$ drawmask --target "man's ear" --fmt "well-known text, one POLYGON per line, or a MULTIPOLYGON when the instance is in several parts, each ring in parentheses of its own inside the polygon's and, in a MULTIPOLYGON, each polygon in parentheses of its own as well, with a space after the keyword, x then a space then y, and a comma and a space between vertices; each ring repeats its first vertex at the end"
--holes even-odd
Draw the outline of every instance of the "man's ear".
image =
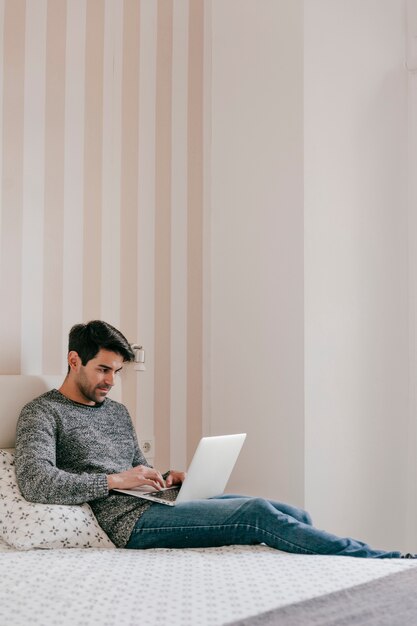
POLYGON ((81 360, 77 352, 75 351, 70 351, 68 354, 68 364, 70 368, 70 370, 76 370, 81 362, 81 360))

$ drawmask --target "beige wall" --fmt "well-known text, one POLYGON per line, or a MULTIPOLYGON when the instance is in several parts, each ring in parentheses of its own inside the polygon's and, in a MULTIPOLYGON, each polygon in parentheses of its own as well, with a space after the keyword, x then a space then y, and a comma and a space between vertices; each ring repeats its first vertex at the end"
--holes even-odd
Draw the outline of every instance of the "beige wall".
POLYGON ((73 323, 100 317, 121 328, 131 341, 143 343, 147 351, 148 369, 140 378, 131 370, 124 380, 124 398, 133 414, 140 410, 141 437, 157 436, 156 460, 168 466, 172 434, 176 465, 185 465, 187 431, 192 447, 201 430, 202 211, 203 207, 202 169, 203 113, 203 0, 158 0, 1 0, 0 5, 0 135, 1 183, 0 292, 1 296, 0 373, 56 373, 65 371, 67 332, 73 323))
POLYGON ((303 343, 304 339, 303 276, 303 5, 302 1, 213 0, 211 16, 212 41, 210 192, 211 196, 210 225, 206 280, 211 287, 204 306, 206 347, 204 372, 206 384, 204 423, 209 433, 248 432, 247 440, 228 488, 236 492, 262 495, 302 505, 304 500, 304 386, 303 343))
MULTIPOLYGON (((318 526, 340 534, 354 535, 386 549, 415 550, 415 379, 415 200, 408 205, 408 136, 415 142, 415 123, 410 136, 407 120, 415 118, 415 99, 407 103, 407 74, 405 62, 405 2, 396 0, 306 0, 302 2, 213 0, 210 4, 212 33, 209 256, 205 263, 209 297, 205 299, 204 426, 211 433, 246 430, 249 435, 229 488, 306 505, 318 526)), ((415 180, 415 154, 410 164, 410 181, 415 180)))
POLYGON ((414 549, 417 545, 417 526, 415 522, 417 518, 417 391, 417 240, 416 236, 417 230, 417 4, 416 0, 407 0, 407 48, 408 93, 409 128, 408 137, 408 152, 409 156, 408 171, 408 199, 409 211, 408 218, 409 282, 410 286, 409 301, 409 327, 410 331, 409 352, 409 359, 410 373, 409 377, 410 393, 410 433, 408 445, 407 516, 407 523, 406 528, 408 543, 414 549))
POLYGON ((331 528, 337 533, 353 535, 387 548, 412 549, 406 541, 405 526, 408 498, 415 497, 407 489, 407 459, 409 440, 409 344, 409 249, 407 179, 408 155, 407 71, 405 65, 405 4, 396 0, 367 1, 313 0, 305 4, 305 179, 305 344, 306 504, 319 526, 331 528))

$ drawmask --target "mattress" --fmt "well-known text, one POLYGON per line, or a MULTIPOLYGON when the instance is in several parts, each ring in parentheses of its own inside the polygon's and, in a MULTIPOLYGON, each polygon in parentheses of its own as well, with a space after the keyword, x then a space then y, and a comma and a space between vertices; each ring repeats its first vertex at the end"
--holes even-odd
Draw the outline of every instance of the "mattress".
POLYGON ((390 560, 361 559, 348 557, 293 555, 281 552, 262 546, 229 546, 220 548, 179 550, 161 549, 138 551, 110 549, 70 549, 19 551, 0 548, 0 625, 5 626, 26 626, 30 623, 45 626, 154 626, 158 625, 185 626, 204 626, 225 624, 287 605, 359 585, 417 565, 416 561, 396 559, 390 560))

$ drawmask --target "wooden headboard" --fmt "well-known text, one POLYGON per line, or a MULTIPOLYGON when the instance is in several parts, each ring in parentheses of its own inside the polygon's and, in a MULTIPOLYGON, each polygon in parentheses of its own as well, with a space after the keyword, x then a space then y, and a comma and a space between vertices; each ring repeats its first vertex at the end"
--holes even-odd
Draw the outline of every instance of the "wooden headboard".
MULTIPOLYGON (((60 387, 63 381, 65 376, 61 374, 59 375, 0 375, 0 448, 13 448, 15 443, 15 433, 17 420, 21 410, 26 403, 45 392, 51 389, 60 387)), ((115 400, 120 401, 121 390, 119 382, 112 390, 109 395, 115 400)))

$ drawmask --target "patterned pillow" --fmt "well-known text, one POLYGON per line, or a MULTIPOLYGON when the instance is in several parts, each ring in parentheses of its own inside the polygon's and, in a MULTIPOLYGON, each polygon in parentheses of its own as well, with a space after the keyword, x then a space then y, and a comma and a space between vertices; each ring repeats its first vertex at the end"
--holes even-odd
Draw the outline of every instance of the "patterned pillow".
POLYGON ((4 450, 0 450, 0 538, 9 545, 20 550, 27 550, 35 548, 111 548, 115 547, 99 525, 90 507, 86 504, 73 506, 32 503, 25 500, 22 495, 17 484, 14 466, 14 454, 4 450))

